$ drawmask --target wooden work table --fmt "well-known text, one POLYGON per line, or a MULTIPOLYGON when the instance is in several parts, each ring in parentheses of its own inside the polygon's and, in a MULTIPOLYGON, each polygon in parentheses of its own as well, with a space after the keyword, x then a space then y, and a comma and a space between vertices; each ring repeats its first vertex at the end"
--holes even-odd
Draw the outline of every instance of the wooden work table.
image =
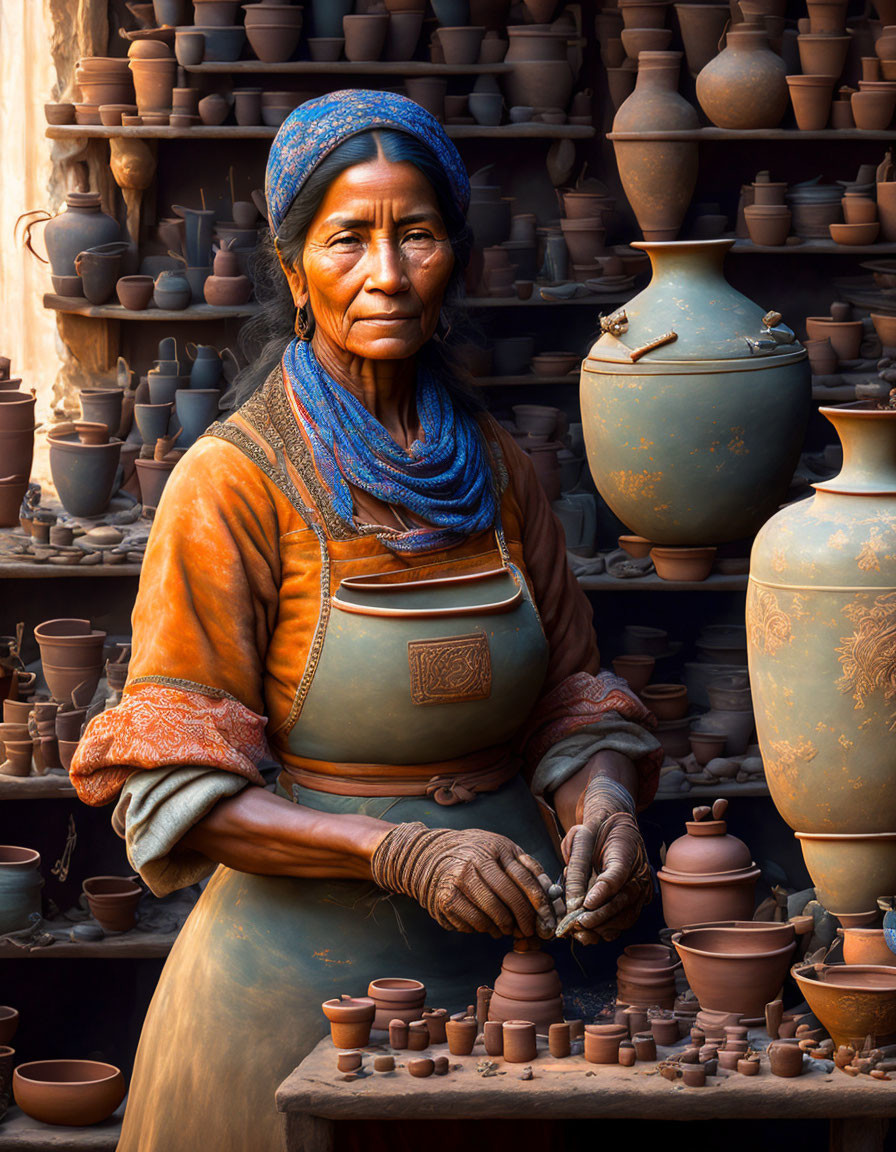
MULTIPOLYGON (((386 1046, 365 1048, 362 1074, 347 1078, 336 1070, 336 1050, 328 1037, 321 1041, 277 1090, 277 1108, 283 1114, 286 1152, 331 1152, 334 1144, 334 1123, 341 1120, 524 1119, 648 1119, 654 1121, 777 1119, 830 1119, 832 1152, 881 1152, 888 1119, 896 1114, 896 1083, 846 1075, 827 1062, 806 1060, 803 1076, 789 1080, 772 1075, 764 1054, 759 1076, 747 1077, 736 1073, 709 1078, 704 1088, 687 1088, 658 1074, 655 1063, 640 1062, 631 1068, 588 1064, 581 1054, 555 1061, 539 1040, 539 1058, 532 1064, 533 1080, 520 1080, 522 1066, 494 1059, 502 1075, 482 1076, 475 1067, 488 1058, 479 1044, 470 1057, 452 1057, 448 1075, 414 1079, 402 1065, 416 1056, 447 1054, 446 1044, 420 1052, 397 1051, 395 1072, 373 1073, 373 1054, 393 1051, 386 1046)), ((764 1032, 751 1033, 751 1042, 757 1049, 768 1043, 764 1032)), ((661 1058, 674 1050, 659 1048, 661 1058)))

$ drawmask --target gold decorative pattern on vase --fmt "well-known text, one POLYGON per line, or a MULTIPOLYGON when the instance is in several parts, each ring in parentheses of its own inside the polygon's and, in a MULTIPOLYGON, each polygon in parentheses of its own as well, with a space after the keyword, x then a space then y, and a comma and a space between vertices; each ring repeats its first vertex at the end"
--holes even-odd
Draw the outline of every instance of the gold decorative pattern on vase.
POLYGON ((810 740, 804 740, 796 745, 788 741, 783 740, 771 742, 771 756, 765 755, 767 776, 774 773, 794 781, 798 779, 801 765, 810 762, 818 755, 818 747, 810 740))
POLYGON ((747 624, 750 643, 770 656, 783 646, 790 643, 792 639, 791 619, 781 608, 773 591, 752 584, 748 607, 747 624))
MULTIPOLYGON (((843 638, 837 650, 843 674, 836 684, 843 693, 851 693, 855 703, 855 710, 861 710, 875 693, 882 692, 886 701, 896 700, 896 592, 889 592, 879 596, 869 605, 866 599, 856 600, 844 608, 844 614, 856 625, 852 636, 843 638)), ((896 729, 896 711, 890 729, 896 729)))

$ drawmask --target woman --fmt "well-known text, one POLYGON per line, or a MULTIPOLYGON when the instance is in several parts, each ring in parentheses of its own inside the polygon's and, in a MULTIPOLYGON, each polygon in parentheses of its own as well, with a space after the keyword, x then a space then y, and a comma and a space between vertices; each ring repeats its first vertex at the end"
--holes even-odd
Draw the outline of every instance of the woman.
POLYGON ((94 805, 117 799, 114 818, 134 866, 159 895, 214 874, 171 953, 144 1025, 120 1147, 123 1152, 272 1149, 280 1147, 274 1089, 327 1029, 319 1003, 346 990, 361 995, 372 977, 409 972, 427 983, 429 1003, 456 1009, 497 972, 507 935, 552 937, 558 925, 546 889, 560 868, 542 811, 567 834, 569 929, 583 943, 613 935, 633 921, 651 890, 634 812, 653 796, 659 764, 657 740, 640 726, 650 717, 622 681, 600 672, 587 603, 566 567, 563 535, 526 456, 451 378, 444 352, 443 305, 457 289, 468 253, 468 182, 460 157, 433 117, 401 96, 352 90, 305 103, 282 126, 271 150, 265 182, 272 241, 292 303, 296 337, 280 334, 275 365, 258 392, 191 449, 172 474, 153 527, 134 613, 130 677, 120 706, 93 720, 71 768, 81 798, 94 805))

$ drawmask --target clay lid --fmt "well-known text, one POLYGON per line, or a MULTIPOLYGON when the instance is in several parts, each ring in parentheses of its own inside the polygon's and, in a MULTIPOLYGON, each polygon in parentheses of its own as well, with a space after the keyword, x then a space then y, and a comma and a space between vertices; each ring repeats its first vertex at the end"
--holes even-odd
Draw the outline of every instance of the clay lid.
POLYGON ((723 817, 727 810, 727 800, 717 800, 711 809, 704 806, 695 808, 693 812, 694 820, 686 823, 687 834, 674 841, 667 851, 664 867, 667 871, 691 874, 705 874, 736 871, 752 868, 752 853, 743 841, 727 833, 727 824, 723 817))
POLYGON ((505 955, 501 967, 507 971, 528 974, 547 972, 554 969, 554 961, 550 954, 536 950, 522 952, 513 951, 505 955))

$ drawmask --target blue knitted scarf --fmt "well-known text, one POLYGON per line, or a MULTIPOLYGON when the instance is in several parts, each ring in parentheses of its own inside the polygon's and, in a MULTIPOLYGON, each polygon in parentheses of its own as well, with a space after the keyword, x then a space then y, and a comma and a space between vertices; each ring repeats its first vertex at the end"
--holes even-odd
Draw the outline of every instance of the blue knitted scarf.
POLYGON ((283 371, 295 397, 297 411, 313 449, 318 468, 331 493, 335 511, 347 525, 354 526, 350 483, 388 504, 407 509, 433 527, 381 533, 378 538, 395 552, 422 552, 451 547, 471 535, 494 526, 498 507, 481 431, 472 414, 455 407, 448 392, 431 371, 422 368, 418 373, 416 407, 423 436, 407 449, 401 448, 359 400, 325 373, 314 354, 311 343, 293 340, 284 354, 283 371))

